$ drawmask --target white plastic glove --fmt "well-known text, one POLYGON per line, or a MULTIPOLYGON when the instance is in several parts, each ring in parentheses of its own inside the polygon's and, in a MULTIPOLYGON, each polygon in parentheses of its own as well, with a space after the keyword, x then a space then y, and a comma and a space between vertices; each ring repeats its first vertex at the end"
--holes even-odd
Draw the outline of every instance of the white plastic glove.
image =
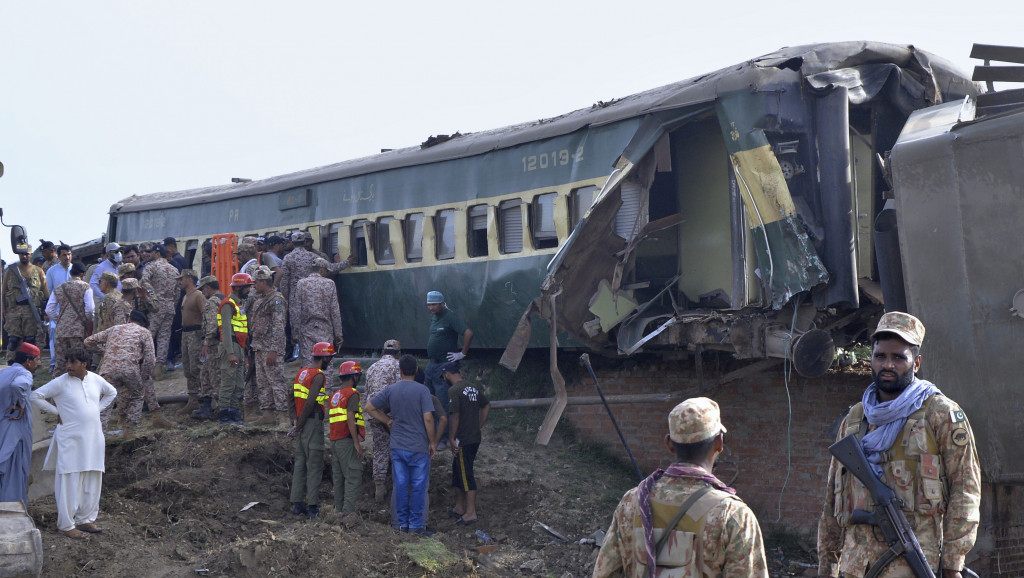
POLYGON ((465 358, 464 354, 460 352, 452 352, 447 354, 447 361, 452 362, 459 361, 465 358))

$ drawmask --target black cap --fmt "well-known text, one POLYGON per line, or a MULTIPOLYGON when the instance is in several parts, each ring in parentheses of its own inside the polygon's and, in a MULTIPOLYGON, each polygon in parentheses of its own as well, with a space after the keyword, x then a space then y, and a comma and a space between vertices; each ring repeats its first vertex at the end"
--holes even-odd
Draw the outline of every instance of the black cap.
POLYGON ((176 238, 172 237, 168 237, 163 240, 163 245, 167 246, 168 245, 172 245, 177 246, 176 238))
POLYGON ((142 326, 148 328, 149 326, 148 316, 142 311, 137 309, 133 309, 129 316, 130 320, 137 323, 142 326))
POLYGON ((440 369, 442 373, 459 373, 460 369, 460 361, 450 361, 442 365, 440 369))
POLYGON ((45 240, 41 240, 40 249, 41 250, 45 250, 53 248, 55 245, 53 242, 45 240))
POLYGON ((73 262, 70 269, 70 274, 73 276, 78 276, 83 274, 86 272, 86 268, 82 264, 78 262, 73 262))
POLYGON ((265 244, 268 246, 273 246, 279 244, 285 244, 285 239, 277 235, 271 235, 265 239, 265 244))

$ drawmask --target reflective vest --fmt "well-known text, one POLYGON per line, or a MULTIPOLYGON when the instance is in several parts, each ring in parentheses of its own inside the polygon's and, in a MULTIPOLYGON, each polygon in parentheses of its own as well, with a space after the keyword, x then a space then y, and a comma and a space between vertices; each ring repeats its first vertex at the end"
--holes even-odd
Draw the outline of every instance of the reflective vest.
POLYGON ((247 318, 243 309, 235 299, 234 293, 226 299, 222 300, 217 312, 217 320, 218 330, 222 329, 222 310, 225 305, 229 303, 233 306, 233 314, 230 321, 232 328, 234 340, 243 348, 245 348, 248 334, 247 323, 247 318))
MULTIPOLYGON (((293 393, 296 409, 296 416, 301 415, 306 401, 309 395, 309 390, 315 377, 322 374, 325 375, 325 384, 326 382, 326 375, 322 370, 315 368, 302 368, 296 375, 293 386, 293 393)), ((323 412, 323 406, 327 400, 327 396, 325 391, 322 386, 316 397, 317 403, 321 406, 320 411, 323 412)))
MULTIPOLYGON (((350 397, 358 393, 353 387, 346 387, 334 393, 330 398, 328 405, 329 429, 329 436, 332 441, 350 437, 348 407, 350 397)), ((365 438, 365 431, 364 420, 361 407, 361 401, 359 401, 354 417, 360 437, 365 438)))

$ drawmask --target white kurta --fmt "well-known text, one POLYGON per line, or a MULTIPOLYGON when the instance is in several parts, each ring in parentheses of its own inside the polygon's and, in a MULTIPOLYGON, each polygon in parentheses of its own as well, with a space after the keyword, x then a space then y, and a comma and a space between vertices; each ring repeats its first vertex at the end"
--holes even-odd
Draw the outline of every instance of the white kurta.
POLYGON ((41 411, 58 414, 62 422, 55 429, 44 464, 46 470, 56 469, 57 475, 85 471, 105 471, 105 442, 99 412, 112 403, 117 394, 116 389, 96 373, 88 372, 83 380, 64 374, 32 392, 31 400, 41 411), (57 407, 48 402, 52 398, 57 407))

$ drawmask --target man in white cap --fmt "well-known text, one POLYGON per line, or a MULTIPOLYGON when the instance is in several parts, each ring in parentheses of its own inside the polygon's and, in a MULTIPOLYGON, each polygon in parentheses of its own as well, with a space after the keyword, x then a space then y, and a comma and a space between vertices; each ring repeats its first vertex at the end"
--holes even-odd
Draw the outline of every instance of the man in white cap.
POLYGON ((718 404, 710 399, 698 396, 677 404, 668 417, 669 432, 665 437, 666 446, 677 458, 666 470, 658 469, 635 488, 628 491, 618 505, 598 556, 593 575, 599 577, 618 575, 633 576, 654 576, 659 571, 680 575, 719 576, 725 578, 768 577, 761 531, 755 516, 734 491, 711 473, 717 457, 724 449, 724 435, 727 430, 721 423, 718 404))
POLYGON ((104 258, 102 262, 94 268, 91 276, 88 281, 92 288, 95 303, 103 298, 103 294, 99 286, 99 282, 100 278, 104 272, 111 272, 118 275, 118 267, 122 262, 121 246, 115 242, 111 242, 106 245, 104 251, 104 258))
MULTIPOLYGON (((872 372, 874 380, 864 393, 861 402, 854 405, 842 423, 837 440, 855 433, 875 473, 904 501, 908 519, 932 570, 946 577, 961 577, 966 555, 975 543, 980 515, 980 467, 973 434, 965 413, 933 384, 916 376, 922 361, 920 350, 926 330, 921 320, 904 312, 889 312, 882 316, 872 338, 872 372)), ((818 527, 819 575, 862 577, 889 548, 887 543, 876 539, 873 525, 850 523, 853 509, 872 510, 870 493, 833 459, 830 465, 825 503, 818 527)), ((902 555, 883 568, 883 576, 909 576, 913 574, 902 555)))

